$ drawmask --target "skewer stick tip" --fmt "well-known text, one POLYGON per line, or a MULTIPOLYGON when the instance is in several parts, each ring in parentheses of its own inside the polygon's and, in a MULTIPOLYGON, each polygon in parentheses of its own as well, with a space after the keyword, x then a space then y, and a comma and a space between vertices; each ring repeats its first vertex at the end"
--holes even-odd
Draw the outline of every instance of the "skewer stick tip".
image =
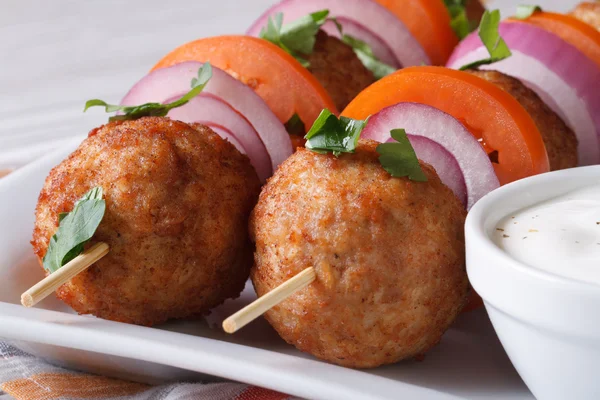
POLYGON ((21 304, 26 307, 32 307, 55 291, 59 287, 103 257, 109 252, 109 245, 100 241, 62 267, 39 282, 21 295, 21 304))
POLYGON ((24 306, 29 308, 33 306, 34 305, 34 301, 32 296, 28 293, 23 293, 21 296, 21 304, 24 306))
POLYGON ((229 317, 222 324, 223 330, 227 333, 231 334, 235 332, 262 315, 270 309, 286 299, 293 294, 311 284, 316 278, 316 274, 313 267, 309 267, 290 279, 229 317))
POLYGON ((225 332, 231 334, 237 331, 238 329, 237 325, 234 320, 230 319, 226 319, 223 323, 222 325, 225 332))

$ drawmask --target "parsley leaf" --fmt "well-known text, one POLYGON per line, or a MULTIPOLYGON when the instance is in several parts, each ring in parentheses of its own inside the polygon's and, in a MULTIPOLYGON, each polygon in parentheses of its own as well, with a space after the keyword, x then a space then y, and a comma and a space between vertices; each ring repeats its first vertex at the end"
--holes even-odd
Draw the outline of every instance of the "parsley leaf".
POLYGON ((426 182, 427 178, 420 165, 415 152, 408 138, 404 129, 395 129, 391 131, 391 136, 396 142, 383 143, 377 146, 376 150, 380 155, 379 159, 383 168, 394 177, 403 177, 407 176, 410 180, 421 182, 426 182))
MULTIPOLYGON (((321 113, 305 137, 306 141, 305 147, 317 153, 324 154, 330 152, 337 157, 342 153, 354 153, 361 133, 369 120, 356 120, 342 116, 338 118, 325 108, 321 113)), ((383 168, 394 177, 407 177, 411 180, 421 182, 427 181, 427 177, 422 170, 414 150, 408 138, 404 129, 396 129, 391 131, 391 136, 397 142, 383 143, 377 146, 376 150, 380 155, 379 160, 383 168)))
POLYGON ((472 69, 480 66, 494 63, 505 59, 511 56, 512 54, 506 43, 499 34, 499 26, 501 17, 499 9, 492 11, 485 11, 479 27, 479 36, 488 51, 490 57, 470 63, 460 68, 460 70, 472 69))
POLYGON ((307 140, 305 147, 319 153, 331 152, 337 157, 342 153, 354 153, 361 133, 367 121, 351 119, 343 116, 339 118, 325 108, 320 114, 305 137, 307 140))
MULTIPOLYGON (((363 41, 346 34, 342 34, 342 41, 351 47, 352 47, 355 53, 365 67, 373 73, 374 77, 378 80, 396 71, 396 68, 382 62, 375 56, 370 46, 363 41)), ((338 25, 338 27, 341 33, 340 25, 338 25)))
POLYGON ((445 4, 450 14, 451 18, 451 26, 458 38, 462 40, 464 38, 476 28, 476 24, 473 24, 468 18, 466 10, 466 0, 445 0, 445 4))
POLYGON ((345 35, 342 30, 342 25, 334 18, 329 18, 329 10, 324 9, 302 17, 283 26, 283 13, 278 13, 273 16, 268 18, 267 25, 261 31, 259 36, 264 39, 276 45, 294 57, 306 68, 310 68, 310 63, 305 57, 313 53, 316 40, 316 36, 320 28, 328 21, 332 21, 336 26, 342 38, 343 42, 351 47, 364 66, 372 72, 377 80, 395 71, 396 69, 380 61, 374 54, 370 46, 366 43, 349 35, 345 35))
POLYGON ((95 187, 89 191, 76 202, 72 211, 68 213, 59 213, 59 226, 56 232, 51 239, 46 253, 43 259, 43 265, 46 270, 51 273, 56 271, 83 252, 85 244, 92 238, 104 215, 106 205, 103 199, 103 191, 101 187, 95 187))
POLYGON ((517 19, 523 20, 528 18, 534 14, 542 11, 542 7, 535 5, 518 5, 515 17, 517 19))
POLYGON ((198 72, 198 76, 192 79, 191 84, 191 90, 179 99, 173 102, 167 104, 153 103, 147 103, 137 106, 129 106, 111 105, 99 99, 88 100, 85 105, 84 112, 88 110, 90 107, 99 106, 105 107, 105 111, 108 113, 119 111, 123 111, 123 115, 116 115, 109 118, 109 121, 126 120, 132 120, 147 116, 166 116, 170 110, 184 105, 196 96, 200 94, 212 76, 212 68, 210 63, 204 63, 198 72))
POLYGON ((301 56, 307 55, 313 52, 316 41, 316 36, 320 28, 327 20, 329 14, 329 10, 321 10, 302 17, 283 26, 283 13, 278 13, 273 16, 268 18, 267 26, 261 30, 260 37, 276 45, 297 59, 307 69, 310 65, 308 61, 301 56))
POLYGON ((286 129, 286 131, 290 134, 297 135, 301 135, 305 134, 305 126, 303 122, 297 113, 295 113, 284 125, 286 129))
POLYGON ((321 10, 298 19, 289 23, 282 27, 280 40, 289 48, 303 54, 309 54, 313 51, 316 40, 316 35, 320 28, 327 20, 329 14, 329 10, 321 10))

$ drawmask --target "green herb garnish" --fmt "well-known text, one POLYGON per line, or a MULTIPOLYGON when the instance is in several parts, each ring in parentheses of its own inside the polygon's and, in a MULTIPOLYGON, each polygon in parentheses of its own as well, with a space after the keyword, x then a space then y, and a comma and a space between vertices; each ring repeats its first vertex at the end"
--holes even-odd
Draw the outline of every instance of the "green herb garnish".
POLYGON ((451 19, 451 26, 456 34, 461 40, 477 28, 477 22, 471 21, 468 18, 466 10, 466 4, 469 0, 444 0, 446 7, 450 13, 451 19))
MULTIPOLYGON (((325 108, 321 113, 310 130, 305 137, 307 141, 305 146, 312 151, 323 154, 330 152, 337 157, 342 153, 354 153, 361 133, 369 120, 357 120, 345 117, 338 118, 325 108)), ((396 129, 391 131, 391 136, 396 142, 379 144, 376 150, 380 155, 379 160, 383 168, 394 177, 407 177, 414 181, 425 182, 427 178, 422 170, 413 148, 408 139, 404 129, 396 129)))
POLYGON ((541 12, 542 12, 542 8, 540 6, 534 5, 518 5, 516 13, 515 18, 521 20, 527 19, 527 18, 531 17, 534 13, 541 12))
POLYGON ((284 125, 286 129, 286 130, 289 134, 298 135, 304 135, 306 131, 305 130, 305 126, 303 122, 297 113, 295 113, 284 125))
POLYGON ((329 10, 321 10, 300 18, 283 26, 283 13, 278 13, 273 16, 268 18, 267 26, 261 30, 260 37, 278 46, 296 58, 304 67, 308 68, 311 64, 302 57, 308 55, 313 52, 316 41, 316 35, 323 24, 328 20, 329 10))
POLYGON ((392 138, 397 142, 389 142, 378 145, 376 150, 380 155, 379 159, 383 168, 394 177, 403 177, 407 176, 410 180, 421 182, 426 182, 427 178, 421 167, 415 152, 408 138, 404 129, 395 129, 390 132, 392 138))
POLYGON ((349 35, 343 33, 341 24, 334 18, 329 18, 329 10, 324 9, 300 18, 283 26, 283 13, 278 13, 273 16, 268 18, 267 26, 261 30, 260 37, 278 46, 294 57, 306 68, 310 68, 310 63, 305 57, 313 53, 316 40, 316 36, 321 27, 328 21, 334 22, 340 33, 343 42, 350 46, 366 68, 370 70, 377 79, 395 71, 396 69, 380 61, 374 54, 370 46, 366 43, 349 35))
POLYGON ((500 35, 499 32, 499 26, 501 17, 499 9, 492 11, 485 11, 479 27, 479 36, 486 48, 490 56, 490 57, 470 63, 460 68, 462 70, 472 69, 484 65, 488 65, 505 59, 511 56, 512 54, 506 43, 500 35))
POLYGON ((320 114, 305 137, 307 141, 305 147, 316 152, 323 153, 332 152, 336 157, 343 153, 352 153, 356 148, 360 135, 367 121, 357 120, 341 116, 339 119, 326 108, 320 114))
POLYGON ((99 225, 104 215, 106 205, 103 199, 103 191, 102 187, 95 187, 89 191, 76 202, 72 211, 68 213, 59 213, 59 226, 56 232, 51 239, 46 253, 43 259, 43 265, 46 270, 51 273, 56 271, 83 252, 85 244, 91 239, 99 225))
POLYGON ((124 114, 110 117, 108 121, 128 120, 132 120, 147 116, 166 116, 170 110, 187 104, 191 99, 200 94, 212 76, 212 68, 210 63, 204 63, 202 67, 198 70, 198 74, 197 78, 193 78, 191 82, 191 90, 181 98, 173 102, 167 104, 153 103, 147 103, 137 106, 129 106, 111 105, 99 99, 88 100, 85 105, 84 112, 88 110, 90 107, 99 106, 105 107, 105 111, 109 113, 120 111, 124 114))
MULTIPOLYGON (((373 76, 378 80, 396 71, 396 68, 382 62, 374 55, 370 46, 365 42, 351 36, 342 33, 342 41, 351 47, 364 66, 373 73, 373 76)), ((339 24, 338 27, 340 29, 339 24)))

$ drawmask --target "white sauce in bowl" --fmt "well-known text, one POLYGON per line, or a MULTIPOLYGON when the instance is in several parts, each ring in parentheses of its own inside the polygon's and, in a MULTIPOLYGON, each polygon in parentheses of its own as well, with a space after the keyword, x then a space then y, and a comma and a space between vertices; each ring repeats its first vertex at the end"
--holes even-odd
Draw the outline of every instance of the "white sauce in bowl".
POLYGON ((571 192, 512 214, 500 221, 493 234, 493 239, 498 246, 517 260, 532 267, 550 272, 557 275, 582 281, 600 284, 600 183, 589 187, 571 192))

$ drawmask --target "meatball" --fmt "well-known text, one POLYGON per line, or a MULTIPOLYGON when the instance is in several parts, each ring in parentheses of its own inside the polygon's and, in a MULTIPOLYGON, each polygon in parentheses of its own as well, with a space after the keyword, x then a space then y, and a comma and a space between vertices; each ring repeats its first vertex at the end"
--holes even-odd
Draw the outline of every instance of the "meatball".
POLYGON ((468 72, 492 83, 512 95, 527 111, 533 119, 540 132, 548 153, 551 171, 576 167, 578 164, 578 142, 575 134, 555 112, 547 106, 535 92, 527 87, 519 80, 494 70, 469 70, 468 72))
POLYGON ((590 25, 596 29, 600 31, 600 2, 581 2, 571 13, 571 15, 580 20, 590 25))
POLYGON ((199 124, 190 125, 166 118, 148 117, 133 121, 113 122, 93 130, 76 151, 50 172, 39 197, 32 243, 35 253, 41 261, 46 252, 50 238, 57 229, 59 213, 71 211, 76 200, 93 187, 100 186, 104 189, 106 204, 105 215, 90 244, 101 241, 110 244, 109 254, 56 290, 58 297, 81 314, 90 314, 107 319, 143 325, 154 325, 169 319, 200 315, 229 298, 238 296, 247 280, 252 262, 253 248, 247 233, 248 217, 258 198, 260 182, 248 158, 207 127, 199 124))
POLYGON ((364 66, 351 47, 337 38, 330 36, 322 30, 317 33, 314 49, 312 54, 305 56, 310 63, 309 70, 323 86, 331 96, 338 110, 342 111, 358 93, 375 81, 373 74, 364 66))
POLYGON ((429 181, 424 183, 391 177, 380 165, 375 141, 361 141, 355 154, 343 154, 338 158, 300 149, 282 164, 263 189, 250 221, 250 234, 256 245, 255 264, 251 272, 251 278, 258 295, 262 296, 309 266, 315 267, 317 278, 311 285, 293 295, 265 314, 267 320, 288 343, 323 360, 349 367, 369 368, 420 355, 436 344, 463 307, 468 289, 465 262, 463 228, 466 212, 451 190, 443 184, 430 166, 422 164, 429 181))

